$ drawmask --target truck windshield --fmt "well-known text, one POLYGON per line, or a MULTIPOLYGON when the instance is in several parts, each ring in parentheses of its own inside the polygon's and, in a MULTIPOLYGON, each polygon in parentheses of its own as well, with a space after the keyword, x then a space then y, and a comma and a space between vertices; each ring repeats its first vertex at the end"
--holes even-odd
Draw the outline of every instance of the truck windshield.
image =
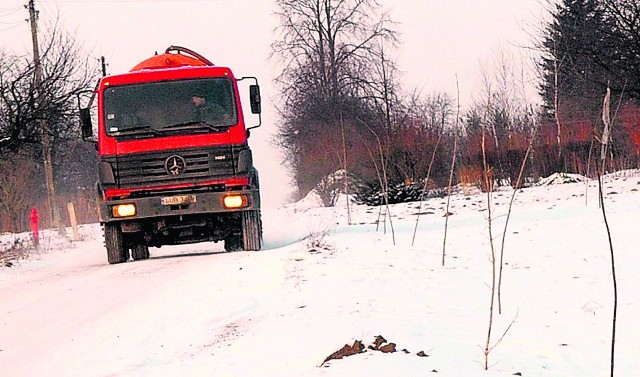
POLYGON ((107 134, 114 136, 133 134, 137 135, 147 128, 151 137, 167 133, 219 132, 238 123, 235 97, 232 82, 227 78, 209 78, 174 81, 168 81, 120 86, 106 88, 104 92, 104 119, 107 134))

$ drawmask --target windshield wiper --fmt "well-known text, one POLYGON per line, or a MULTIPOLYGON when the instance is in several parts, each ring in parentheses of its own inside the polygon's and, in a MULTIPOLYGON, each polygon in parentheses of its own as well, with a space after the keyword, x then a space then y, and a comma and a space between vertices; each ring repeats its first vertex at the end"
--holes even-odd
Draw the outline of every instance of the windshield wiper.
POLYGON ((112 135, 117 136, 139 135, 144 134, 149 134, 158 135, 158 130, 154 129, 149 125, 140 125, 136 126, 130 127, 112 133, 112 135))
POLYGON ((207 129, 213 131, 219 132, 224 130, 228 128, 228 126, 223 124, 215 124, 210 122, 204 121, 189 121, 187 122, 183 122, 165 126, 161 128, 162 131, 167 130, 184 130, 207 129))

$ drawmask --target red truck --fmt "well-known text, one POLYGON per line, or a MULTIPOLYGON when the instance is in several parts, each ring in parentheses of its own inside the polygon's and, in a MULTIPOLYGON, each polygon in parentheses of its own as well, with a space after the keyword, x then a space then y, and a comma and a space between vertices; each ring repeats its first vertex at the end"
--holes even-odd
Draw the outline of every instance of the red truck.
POLYGON ((172 46, 163 53, 144 60, 127 73, 102 77, 88 107, 79 107, 83 139, 97 142, 99 210, 109 264, 150 258, 149 247, 211 241, 224 241, 225 250, 260 250, 262 246, 262 230, 258 173, 253 164, 252 152, 248 144, 250 129, 261 126, 261 105, 258 81, 255 77, 235 78, 230 68, 216 66, 200 55, 184 47, 172 46), (249 80, 249 101, 251 112, 257 115, 257 124, 249 127, 245 124, 238 85, 241 80, 249 80), (93 98, 97 98, 97 141, 93 130, 91 107, 93 98))

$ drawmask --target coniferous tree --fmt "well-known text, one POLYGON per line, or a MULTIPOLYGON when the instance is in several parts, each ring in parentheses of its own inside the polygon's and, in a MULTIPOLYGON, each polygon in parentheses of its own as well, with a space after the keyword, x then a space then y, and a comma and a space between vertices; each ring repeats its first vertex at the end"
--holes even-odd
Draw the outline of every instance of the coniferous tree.
POLYGON ((610 74, 611 88, 614 93, 625 93, 629 97, 640 101, 640 2, 636 0, 601 0, 605 28, 602 30, 603 44, 602 54, 594 54, 593 58, 596 64, 606 68, 610 74))
POLYGON ((553 20, 546 28, 542 48, 545 54, 541 60, 542 78, 540 90, 544 105, 551 118, 558 111, 565 117, 572 117, 589 118, 596 115, 601 104, 603 91, 606 86, 608 76, 605 69, 594 61, 593 57, 597 55, 602 48, 604 37, 602 32, 606 27, 597 0, 562 0, 552 12, 553 20))
POLYGON ((578 107, 583 111, 599 113, 603 96, 608 85, 614 95, 626 94, 630 98, 640 99, 640 3, 636 0, 563 0, 551 11, 552 21, 545 29, 541 48, 545 54, 541 60, 542 78, 540 92, 548 112, 574 110, 578 107), (554 109, 554 96, 557 89, 560 97, 560 109, 554 109))
MULTIPOLYGON (((591 135, 601 132, 602 101, 607 89, 611 88, 611 97, 614 102, 613 108, 626 104, 631 99, 640 99, 640 3, 636 0, 560 0, 551 11, 552 20, 545 28, 541 48, 544 53, 539 63, 541 70, 540 92, 548 122, 541 127, 541 134, 548 138, 542 143, 546 151, 540 151, 551 159, 547 163, 555 171, 573 170, 568 165, 574 165, 577 159, 582 160, 582 166, 586 166, 590 148, 591 135), (549 141, 552 133, 556 139, 555 153, 549 141), (586 127, 592 130, 585 133, 586 127), (568 156, 562 151, 571 152, 568 156)), ((621 127, 614 127, 611 137, 612 142, 611 153, 617 156, 617 163, 628 158, 631 133, 621 127)))

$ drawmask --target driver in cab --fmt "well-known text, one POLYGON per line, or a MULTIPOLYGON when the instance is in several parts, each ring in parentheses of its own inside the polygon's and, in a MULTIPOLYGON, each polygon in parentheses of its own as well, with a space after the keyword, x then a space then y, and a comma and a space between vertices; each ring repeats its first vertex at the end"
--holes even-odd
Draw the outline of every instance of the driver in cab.
POLYGON ((216 103, 212 103, 208 102, 205 96, 202 92, 195 92, 192 96, 191 100, 193 105, 193 116, 195 120, 200 121, 226 121, 229 117, 224 108, 216 103))

